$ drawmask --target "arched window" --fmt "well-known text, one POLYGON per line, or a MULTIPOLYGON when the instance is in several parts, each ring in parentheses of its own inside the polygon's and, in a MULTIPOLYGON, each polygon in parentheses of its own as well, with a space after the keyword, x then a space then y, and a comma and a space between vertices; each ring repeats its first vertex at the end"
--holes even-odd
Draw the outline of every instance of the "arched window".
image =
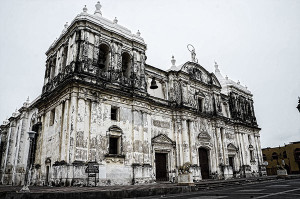
POLYGON ((263 160, 266 161, 267 161, 267 157, 264 153, 263 155, 263 160))
POLYGON ((285 150, 283 153, 283 158, 287 158, 287 154, 285 150))
POLYGON ((272 159, 273 159, 277 160, 278 158, 278 154, 275 152, 273 152, 272 155, 272 159))
POLYGON ((295 161, 299 163, 300 161, 300 148, 296 148, 294 152, 295 161))
POLYGON ((51 70, 50 79, 53 79, 55 75, 56 59, 54 58, 52 62, 50 70, 51 70))
POLYGON ((122 72, 123 76, 128 77, 129 79, 131 71, 130 68, 131 70, 130 64, 131 66, 130 54, 126 52, 122 53, 122 72))
POLYGON ((109 47, 105 44, 101 44, 99 48, 99 50, 98 65, 100 69, 104 69, 106 70, 108 69, 109 59, 109 47))
POLYGON ((62 70, 66 67, 67 63, 68 49, 68 45, 66 45, 65 47, 64 45, 62 57, 63 61, 62 62, 62 70))
POLYGON ((116 156, 114 155, 122 156, 122 134, 123 134, 121 129, 117 126, 114 125, 109 128, 108 139, 108 154, 106 155, 111 156, 116 156))

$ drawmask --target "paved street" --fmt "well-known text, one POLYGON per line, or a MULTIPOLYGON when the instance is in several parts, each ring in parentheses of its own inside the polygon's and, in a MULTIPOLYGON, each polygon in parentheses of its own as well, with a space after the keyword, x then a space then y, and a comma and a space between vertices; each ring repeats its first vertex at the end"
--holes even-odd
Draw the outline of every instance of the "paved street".
POLYGON ((142 199, 169 198, 175 199, 179 198, 190 199, 194 199, 243 198, 300 198, 300 175, 290 175, 288 180, 280 179, 276 179, 276 176, 244 179, 246 178, 225 180, 212 180, 202 181, 196 184, 196 186, 178 186, 177 184, 165 183, 157 183, 146 185, 111 186, 85 187, 52 187, 46 186, 42 187, 36 186, 30 186, 31 193, 23 194, 19 192, 21 188, 20 186, 14 186, 0 185, 0 198, 17 198, 50 198, 54 199, 59 198, 70 199, 79 198, 100 199, 125 198, 132 198, 137 197, 142 199))
POLYGON ((166 198, 187 199, 219 199, 224 198, 228 199, 256 198, 270 198, 275 199, 300 198, 300 179, 295 179, 291 180, 280 180, 263 182, 250 184, 241 185, 234 187, 229 187, 221 188, 210 190, 204 190, 200 191, 181 194, 172 194, 165 196, 161 196, 143 197, 139 199, 143 199, 166 198))

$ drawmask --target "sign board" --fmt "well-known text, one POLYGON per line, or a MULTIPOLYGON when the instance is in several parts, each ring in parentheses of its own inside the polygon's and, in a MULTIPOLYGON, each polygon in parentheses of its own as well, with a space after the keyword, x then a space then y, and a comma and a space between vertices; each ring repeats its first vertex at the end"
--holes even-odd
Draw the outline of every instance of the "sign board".
POLYGON ((88 185, 89 183, 89 179, 90 177, 95 178, 95 187, 97 183, 97 179, 96 176, 98 172, 99 174, 99 167, 96 162, 89 162, 87 168, 85 169, 85 173, 88 173, 88 185))
POLYGON ((87 173, 99 173, 99 169, 98 165, 95 165, 95 163, 88 163, 88 166, 85 171, 87 173))
POLYGON ((88 177, 96 177, 96 173, 90 173, 89 172, 88 177))

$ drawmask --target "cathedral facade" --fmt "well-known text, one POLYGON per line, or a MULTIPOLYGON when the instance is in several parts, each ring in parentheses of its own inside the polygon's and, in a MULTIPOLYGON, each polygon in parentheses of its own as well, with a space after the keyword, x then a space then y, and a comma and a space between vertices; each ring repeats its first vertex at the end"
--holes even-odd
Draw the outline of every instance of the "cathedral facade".
POLYGON ((179 182, 181 176, 188 173, 194 182, 209 178, 216 179, 257 176, 265 174, 261 152, 259 128, 256 121, 251 92, 239 83, 222 76, 215 62, 215 73, 209 72, 197 62, 194 49, 191 50, 191 60, 181 65, 177 65, 173 56, 170 69, 165 71, 153 66, 146 64, 146 45, 139 31, 135 34, 118 23, 117 18, 112 21, 102 17, 101 6, 98 2, 94 14, 89 14, 86 7, 68 26, 67 24, 59 37, 46 52, 47 57, 45 70, 44 83, 41 95, 31 102, 26 101, 23 106, 1 125, 1 151, 0 156, 1 168, 0 177, 1 183, 18 185, 24 183, 27 161, 30 165, 30 183, 37 185, 57 184, 66 186, 82 184, 86 185, 90 181, 86 171, 87 165, 92 163, 98 170, 96 175, 97 185, 138 184, 164 181, 179 182), (37 132, 31 144, 27 131, 37 132))

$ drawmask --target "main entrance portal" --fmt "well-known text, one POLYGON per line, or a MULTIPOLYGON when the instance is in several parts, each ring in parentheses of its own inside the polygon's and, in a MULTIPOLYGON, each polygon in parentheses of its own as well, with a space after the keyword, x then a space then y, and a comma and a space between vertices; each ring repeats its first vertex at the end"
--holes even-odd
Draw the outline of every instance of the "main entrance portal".
POLYGON ((165 153, 155 153, 156 169, 156 180, 159 181, 166 181, 168 180, 167 173, 167 154, 165 153))
POLYGON ((199 159, 201 170, 202 179, 208 179, 209 177, 209 168, 208 155, 208 151, 204 148, 199 148, 199 159))

